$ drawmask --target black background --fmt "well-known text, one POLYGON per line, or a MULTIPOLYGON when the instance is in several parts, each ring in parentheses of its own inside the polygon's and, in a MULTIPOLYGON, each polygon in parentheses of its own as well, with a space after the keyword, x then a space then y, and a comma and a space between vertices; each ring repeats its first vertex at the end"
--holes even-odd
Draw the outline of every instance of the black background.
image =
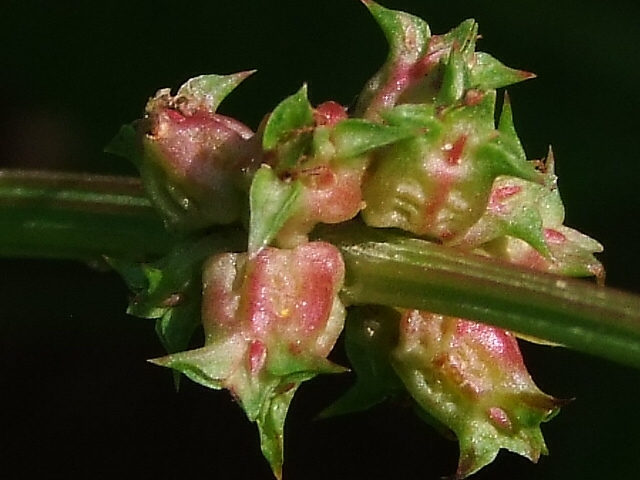
MULTIPOLYGON (((134 174, 129 165, 100 151, 121 125, 139 116, 148 97, 161 87, 177 87, 189 77, 204 73, 224 74, 254 68, 260 70, 222 103, 221 112, 240 118, 253 127, 278 102, 308 81, 312 103, 333 99, 348 105, 386 56, 385 39, 358 0, 115 1, 70 1, 2 0, 0 16, 0 164, 134 174)), ((0 479, 67 479, 270 478, 269 469, 259 453, 257 434, 228 395, 185 382, 180 393, 174 392, 170 373, 144 361, 163 353, 154 335, 153 323, 126 316, 127 292, 118 277, 71 262, 5 259, 0 260, 0 479)), ((428 20, 434 33, 443 33, 469 16, 478 20, 483 38, 478 45, 511 66, 535 72, 539 78, 510 88, 516 125, 530 158, 540 158, 553 145, 568 224, 603 242, 608 285, 640 293, 636 276, 640 266, 638 129, 640 56, 637 51, 638 7, 635 1, 556 0, 488 1, 388 0, 384 6, 409 11, 428 20)), ((567 350, 523 345, 528 365, 543 390, 560 397, 577 399, 543 429, 552 454, 535 465, 503 451, 496 463, 477 474, 476 479, 630 479, 640 466, 639 372, 567 350)), ((313 417, 348 385, 351 377, 318 379, 302 387, 291 408, 287 428, 285 479, 437 479, 454 471, 458 449, 403 409, 390 406, 339 419, 313 422, 313 417)))

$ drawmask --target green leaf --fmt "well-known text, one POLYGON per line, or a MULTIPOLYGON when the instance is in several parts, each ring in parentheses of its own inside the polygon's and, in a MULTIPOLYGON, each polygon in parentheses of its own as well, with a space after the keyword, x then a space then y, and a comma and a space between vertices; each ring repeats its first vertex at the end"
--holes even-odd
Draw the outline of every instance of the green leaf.
POLYGON ((244 352, 244 348, 240 345, 241 341, 232 336, 225 339, 197 349, 176 353, 162 357, 148 360, 149 362, 159 366, 167 367, 182 373, 195 382, 212 389, 219 389, 226 388, 225 380, 230 377, 240 357, 244 352))
POLYGON ((503 105, 498 124, 498 130, 500 134, 500 142, 511 147, 512 151, 524 161, 526 161, 526 154, 518 136, 515 127, 511 103, 509 95, 505 92, 503 105))
POLYGON ((495 115, 496 91, 489 91, 484 93, 480 102, 472 105, 465 105, 461 106, 454 103, 450 108, 446 108, 442 113, 443 122, 449 126, 468 124, 472 134, 480 138, 489 136, 491 138, 495 137, 495 115))
POLYGON ((130 261, 117 258, 106 257, 106 260, 110 267, 114 269, 122 278, 129 289, 136 294, 146 291, 149 286, 149 278, 144 267, 144 263, 130 261))
POLYGON ((534 78, 535 74, 521 70, 513 69, 506 66, 489 54, 482 52, 477 52, 475 58, 475 63, 471 71, 471 81, 473 86, 487 90, 500 88, 529 79, 534 78))
POLYGON ((273 158, 275 161, 270 162, 279 174, 288 174, 302 164, 306 159, 314 137, 310 131, 300 131, 292 135, 289 140, 285 141, 274 150, 275 154, 273 158))
POLYGON ((392 96, 390 87, 395 80, 395 75, 399 67, 407 67, 413 65, 427 53, 431 34, 428 24, 420 18, 401 11, 387 9, 370 0, 362 0, 365 4, 382 30, 387 40, 389 47, 389 52, 386 61, 379 71, 371 78, 359 96, 355 115, 371 119, 377 119, 379 112, 394 105, 400 92, 396 91, 392 96))
POLYGON ((105 152, 120 156, 129 160, 138 168, 140 168, 143 156, 142 153, 142 147, 139 140, 139 136, 135 128, 134 124, 126 124, 121 126, 119 131, 104 149, 105 152))
POLYGON ((348 119, 340 122, 336 124, 331 133, 331 138, 335 147, 336 156, 342 158, 351 158, 359 156, 377 148, 394 143, 400 140, 414 136, 418 131, 414 128, 404 128, 378 124, 361 119, 348 119))
POLYGON ((478 26, 477 22, 473 19, 466 19, 453 29, 443 35, 438 36, 439 40, 445 45, 450 48, 459 50, 464 61, 468 62, 474 53, 477 36, 478 26))
POLYGON ((402 104, 385 111, 381 114, 384 120, 390 124, 396 126, 411 127, 417 129, 426 129, 430 133, 436 132, 435 135, 438 136, 442 125, 438 118, 438 114, 434 105, 430 104, 402 104))
POLYGON ((166 298, 154 298, 150 301, 148 300, 157 290, 158 285, 162 282, 162 270, 155 267, 151 264, 127 261, 116 258, 107 257, 106 260, 110 267, 117 271, 123 279, 128 288, 134 293, 135 297, 131 300, 126 313, 142 318, 153 319, 159 318, 166 313, 168 307, 161 305, 166 298))
POLYGON ((299 207, 298 200, 303 187, 298 180, 288 181, 280 180, 272 168, 267 165, 262 165, 255 174, 250 189, 250 223, 248 247, 249 256, 252 256, 271 243, 285 223, 299 207))
POLYGON ((390 362, 389 354, 397 344, 399 316, 396 311, 381 307, 370 306, 366 307, 351 307, 345 326, 345 345, 350 363, 357 376, 356 382, 346 394, 320 413, 320 417, 325 418, 365 410, 383 401, 406 391, 401 381, 395 372, 390 362))
POLYGON ((437 95, 436 104, 440 106, 447 106, 454 105, 462 99, 465 93, 467 86, 468 68, 464 59, 461 51, 457 44, 453 44, 449 57, 444 66, 444 73, 441 87, 437 95))
POLYGON ((292 355, 288 354, 289 361, 283 361, 289 368, 282 368, 276 375, 268 369, 269 375, 261 381, 256 387, 259 393, 248 400, 241 397, 242 404, 250 419, 256 422, 259 430, 262 453, 269 463, 276 478, 281 479, 284 455, 284 427, 287 413, 294 395, 302 382, 312 379, 319 374, 345 372, 344 368, 334 364, 323 358, 317 358, 306 365, 302 364, 292 355), (258 414, 254 417, 248 413, 257 409, 258 414), (252 399, 255 404, 251 404, 252 399))
POLYGON ((524 205, 523 208, 517 209, 512 217, 508 219, 505 230, 507 234, 525 241, 542 255, 548 258, 552 256, 544 236, 543 221, 542 216, 537 208, 528 208, 524 205))
POLYGON ((286 348, 281 352, 274 351, 276 357, 282 352, 285 358, 275 359, 275 368, 268 368, 260 372, 248 372, 246 358, 248 347, 246 337, 241 333, 216 340, 204 347, 151 360, 153 364, 171 368, 186 375, 190 379, 206 387, 214 389, 229 388, 242 407, 248 419, 258 425, 262 452, 277 478, 281 477, 282 472, 284 444, 284 427, 287 411, 294 395, 301 383, 323 373, 342 373, 344 368, 333 364, 324 358, 298 359, 286 348))
POLYGON ((261 450, 264 456, 269 463, 275 477, 279 480, 282 478, 282 472, 284 457, 284 426, 287 413, 294 395, 299 385, 297 385, 281 393, 276 393, 265 402, 260 411, 260 414, 256 421, 259 430, 261 450))
POLYGON ((416 61, 425 53, 431 34, 428 24, 422 19, 416 16, 400 11, 388 9, 370 0, 364 0, 365 4, 382 30, 389 44, 389 55, 388 62, 402 61, 404 63, 412 63, 416 61))
POLYGON ((285 99, 276 107, 269 117, 263 133, 262 144, 264 150, 269 151, 274 149, 280 144, 294 137, 297 132, 301 130, 314 125, 313 109, 307 97, 307 86, 303 85, 301 89, 295 94, 285 99))
MULTIPOLYGON (((223 251, 236 250, 243 247, 244 242, 223 234, 192 241, 183 242, 175 247, 168 255, 153 263, 135 263, 112 258, 107 259, 109 263, 124 279, 126 283, 135 295, 129 305, 127 312, 132 315, 144 318, 156 319, 156 332, 166 351, 171 354, 188 348, 190 341, 201 322, 201 267, 204 260, 212 255, 223 251)), ((174 376, 176 388, 179 384, 179 373, 174 376)))
POLYGON ((537 183, 544 183, 544 178, 531 162, 524 161, 519 152, 513 150, 510 144, 502 143, 499 136, 495 139, 479 146, 476 152, 477 160, 490 164, 493 172, 496 176, 501 175, 508 175, 513 176, 537 183))
MULTIPOLYGON (((156 320, 155 331, 167 353, 174 353, 186 350, 189 346, 191 340, 196 331, 201 324, 201 304, 198 289, 199 285, 193 285, 186 294, 190 300, 167 310, 162 316, 156 320)), ((180 371, 174 371, 174 383, 177 391, 180 384, 180 371)))
POLYGON ((165 309, 164 314, 156 319, 156 332, 163 345, 168 353, 174 353, 180 351, 186 350, 192 337, 197 327, 201 325, 201 303, 198 295, 200 288, 200 284, 194 283, 184 294, 188 300, 173 307, 165 309))
POLYGON ((269 359, 266 370, 271 376, 282 378, 282 384, 293 383, 299 383, 310 379, 319 374, 332 374, 343 373, 349 370, 344 367, 334 363, 324 357, 312 354, 308 352, 298 353, 291 353, 290 346, 284 343, 281 345, 276 344, 271 347, 269 359))
POLYGON ((229 75, 218 75, 214 74, 197 76, 189 80, 180 87, 176 96, 176 101, 180 97, 186 100, 190 106, 199 107, 211 113, 215 113, 219 105, 242 81, 255 72, 255 70, 251 70, 229 75))
POLYGON ((236 250, 243 247, 244 241, 240 238, 241 232, 236 230, 235 234, 225 234, 184 241, 178 244, 165 256, 155 262, 138 264, 113 258, 107 259, 111 266, 119 272, 135 295, 129 307, 128 313, 143 318, 159 318, 171 307, 181 303, 181 295, 193 284, 199 285, 202 262, 210 256, 220 252, 236 250))

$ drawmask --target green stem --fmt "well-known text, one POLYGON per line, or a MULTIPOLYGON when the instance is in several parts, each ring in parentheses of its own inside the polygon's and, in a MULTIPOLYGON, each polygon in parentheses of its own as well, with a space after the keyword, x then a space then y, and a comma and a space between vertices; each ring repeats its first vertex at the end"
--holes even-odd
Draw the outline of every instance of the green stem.
POLYGON ((77 259, 91 261, 106 255, 128 258, 138 258, 165 253, 175 241, 165 230, 162 222, 145 196, 139 181, 135 178, 68 173, 13 170, 0 171, 0 256, 17 256, 77 259))
POLYGON ((640 368, 640 297, 585 281, 538 272, 451 249, 432 243, 387 232, 361 233, 356 241, 344 242, 346 235, 333 232, 327 238, 336 240, 343 253, 348 273, 347 283, 342 295, 348 303, 359 304, 374 303, 390 306, 419 309, 483 322, 635 367, 640 368))
MULTIPOLYGON (((640 297, 577 280, 527 270, 453 250, 433 243, 406 237, 380 229, 370 229, 354 223, 319 230, 316 238, 334 242, 343 251, 348 273, 343 296, 348 303, 371 303, 408 308, 417 308, 481 321, 640 368, 640 297)), ((136 179, 129 178, 43 172, 0 171, 0 255, 63 258, 89 260, 108 255, 123 258, 145 258, 165 254, 179 240, 167 234, 136 179)))

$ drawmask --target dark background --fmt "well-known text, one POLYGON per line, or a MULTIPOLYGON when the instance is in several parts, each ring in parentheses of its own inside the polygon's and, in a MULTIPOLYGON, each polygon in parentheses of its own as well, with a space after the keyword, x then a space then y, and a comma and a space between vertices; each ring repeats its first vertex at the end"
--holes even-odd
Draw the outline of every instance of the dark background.
MULTIPOLYGON (((0 165, 81 170, 112 173, 135 173, 127 163, 100 151, 120 125, 139 116, 148 97, 161 87, 177 87, 189 77, 204 73, 225 74, 256 67, 259 71, 226 100, 220 110, 255 127, 264 113, 307 81, 314 104, 330 98, 350 105, 364 82, 379 66, 387 53, 384 39, 364 7, 357 0, 91 1, 2 0, 0 12, 0 165)), ((70 262, 4 259, 0 260, 0 479, 118 479, 218 478, 267 479, 271 476, 260 454, 255 430, 225 392, 212 392, 186 381, 176 395, 169 372, 144 362, 163 353, 154 335, 153 323, 124 315, 128 293, 117 276, 70 262)), ((409 11, 428 20, 434 33, 443 33, 468 16, 478 19, 482 36, 478 49, 492 53, 508 65, 536 72, 539 78, 510 88, 517 127, 530 158, 540 158, 552 143, 569 224, 604 243, 608 285, 640 293, 637 275, 640 266, 638 129, 640 56, 637 51, 639 8, 636 1, 554 0, 501 1, 387 0, 385 6, 409 11)), ((557 396, 577 399, 543 429, 552 454, 535 465, 505 452, 475 479, 634 479, 640 464, 639 372, 570 351, 524 345, 526 360, 541 389, 557 396)), ((302 387, 291 408, 287 429, 285 479, 437 479, 455 470, 456 444, 443 439, 407 411, 389 405, 343 419, 312 421, 313 417, 348 385, 351 377, 318 379, 302 387)))

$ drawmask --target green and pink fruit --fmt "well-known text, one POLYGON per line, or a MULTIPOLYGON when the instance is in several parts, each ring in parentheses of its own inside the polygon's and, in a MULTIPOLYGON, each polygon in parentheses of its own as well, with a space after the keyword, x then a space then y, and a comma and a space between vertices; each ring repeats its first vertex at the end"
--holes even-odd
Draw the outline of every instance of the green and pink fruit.
POLYGON ((497 88, 530 78, 531 74, 506 67, 489 55, 475 51, 477 24, 469 19, 446 35, 432 36, 428 26, 423 20, 405 13, 386 9, 369 0, 367 6, 385 33, 390 49, 387 61, 365 88, 359 98, 357 114, 366 119, 395 127, 412 128, 418 133, 375 151, 363 185, 363 197, 366 207, 362 213, 364 221, 372 227, 394 227, 444 242, 461 235, 479 220, 486 208, 494 179, 501 175, 517 176, 532 181, 540 181, 540 177, 519 146, 511 140, 512 133, 495 126, 494 115, 497 88))
MULTIPOLYGON (((286 182, 296 182, 300 188, 296 207, 278 233, 277 240, 278 244, 284 247, 292 247, 307 241, 307 235, 317 223, 333 224, 346 221, 356 216, 363 206, 361 191, 362 178, 367 164, 367 157, 359 152, 345 152, 344 146, 340 144, 341 138, 352 138, 348 135, 341 132, 350 122, 343 123, 348 117, 345 109, 335 102, 326 102, 313 109, 306 99, 306 92, 303 88, 294 98, 305 107, 309 122, 295 128, 287 139, 289 144, 299 145, 303 147, 294 158, 288 159, 289 150, 287 144, 273 146, 266 141, 278 118, 273 116, 269 120, 263 140, 266 145, 266 157, 280 173, 280 178, 286 182)), ((280 113, 278 107, 274 114, 280 113)))
MULTIPOLYGON (((414 128, 380 125, 361 119, 349 119, 345 109, 335 102, 325 102, 313 109, 307 97, 306 85, 296 93, 282 101, 265 121, 258 134, 262 137, 263 163, 273 169, 273 175, 281 183, 280 187, 271 184, 271 190, 290 190, 294 196, 287 205, 288 210, 275 238, 277 245, 289 248, 306 242, 308 234, 317 223, 335 224, 353 219, 364 206, 362 195, 362 180, 369 162, 369 153, 380 147, 410 136, 415 132, 414 128)), ((252 197, 256 186, 252 184, 252 197)), ((259 204, 267 202, 266 196, 259 204)))
POLYGON ((478 103, 484 93, 534 77, 531 73, 509 68, 488 54, 474 51, 477 38, 477 23, 473 20, 467 20, 445 35, 432 35, 428 25, 424 20, 404 12, 387 9, 370 0, 363 1, 383 31, 389 45, 389 54, 383 66, 371 79, 360 94, 355 115, 374 121, 381 121, 384 111, 401 104, 428 104, 448 107, 478 103))
POLYGON ((346 370, 326 360, 343 328, 345 311, 337 295, 344 279, 344 265, 338 249, 328 243, 310 242, 291 250, 264 248, 253 255, 230 253, 216 255, 205 263, 203 277, 203 303, 202 312, 206 346, 199 349, 180 353, 154 360, 158 364, 178 370, 197 382, 214 389, 227 389, 238 400, 250 420, 256 422, 260 431, 262 450, 277 477, 281 478, 283 459, 283 430, 286 413, 296 390, 301 383, 321 373, 337 373, 346 370))
POLYGON ((576 230, 563 226, 559 227, 544 229, 544 239, 549 251, 548 257, 542 254, 528 243, 518 238, 506 236, 495 240, 485 245, 477 251, 487 254, 495 259, 507 261, 512 264, 519 265, 537 270, 563 275, 578 277, 588 277, 593 276, 599 284, 604 284, 605 270, 601 262, 593 255, 600 252, 604 249, 600 243, 576 230))
POLYGON ((238 222, 246 209, 244 187, 247 182, 244 176, 251 171, 259 152, 251 129, 235 119, 216 113, 219 104, 234 88, 253 72, 242 72, 228 76, 208 75, 193 78, 180 87, 176 95, 172 96, 169 89, 161 89, 146 105, 144 118, 122 129, 119 135, 108 148, 112 152, 121 154, 131 159, 138 167, 146 189, 166 221, 168 227, 180 231, 200 230, 215 224, 226 224, 238 222))
POLYGON ((604 267, 593 255, 602 251, 603 247, 599 242, 575 230, 563 225, 565 213, 556 183, 553 154, 550 150, 548 157, 538 165, 545 178, 544 183, 535 183, 509 176, 501 176, 495 180, 486 212, 465 234, 449 243, 459 248, 474 249, 478 253, 519 265, 543 271, 570 276, 595 276, 600 283, 604 281, 604 267))
POLYGON ((367 207, 361 212, 365 222, 372 227, 395 227, 445 242, 463 234, 480 219, 486 209, 494 180, 501 175, 509 175, 540 182, 542 177, 520 151, 513 147, 504 133, 494 127, 495 93, 486 93, 477 104, 440 109, 432 105, 401 105, 382 113, 386 122, 397 127, 423 129, 420 133, 374 152, 373 159, 363 185, 363 198, 367 207))
POLYGON ((453 431, 459 442, 460 458, 455 479, 465 478, 493 461, 500 449, 506 449, 536 462, 547 450, 539 425, 552 418, 566 401, 556 399, 541 392, 535 385, 526 369, 515 336, 501 329, 457 318, 412 310, 403 312, 400 327, 400 337, 398 345, 392 353, 392 362, 396 371, 415 400, 428 414, 453 431))

